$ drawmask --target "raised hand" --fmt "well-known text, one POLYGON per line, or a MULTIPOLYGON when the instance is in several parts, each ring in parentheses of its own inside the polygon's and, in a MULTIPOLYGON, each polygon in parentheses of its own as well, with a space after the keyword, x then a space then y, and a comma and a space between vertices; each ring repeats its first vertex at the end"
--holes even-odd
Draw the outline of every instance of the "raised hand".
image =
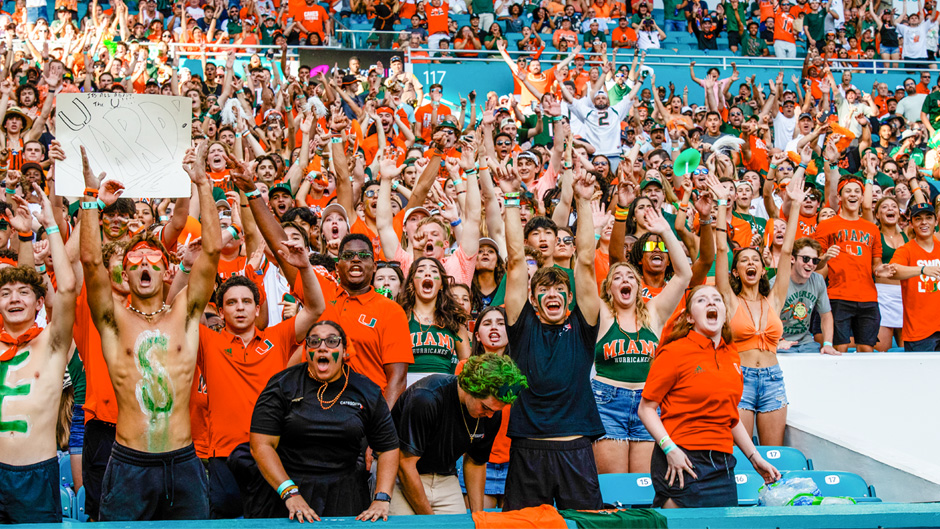
POLYGON ((32 218, 27 201, 21 195, 10 195, 15 205, 11 208, 12 214, 8 218, 10 226, 20 233, 32 232, 32 218))
POLYGON ((296 268, 301 269, 311 266, 309 259, 308 251, 301 241, 297 241, 283 240, 281 248, 277 250, 282 259, 287 263, 296 268))
POLYGON ((669 223, 661 213, 653 208, 646 208, 644 213, 647 226, 649 231, 660 236, 671 230, 669 223))
POLYGON ((386 158, 380 159, 380 175, 383 180, 391 180, 393 179, 402 173, 405 167, 404 165, 397 165, 395 160, 386 158))
POLYGON ((577 198, 584 200, 592 200, 595 190, 594 184, 595 180, 594 176, 584 171, 583 174, 576 175, 573 185, 574 193, 577 198))
POLYGON ((799 204, 801 204, 806 194, 804 188, 805 181, 800 178, 791 178, 786 189, 787 196, 793 201, 799 204))

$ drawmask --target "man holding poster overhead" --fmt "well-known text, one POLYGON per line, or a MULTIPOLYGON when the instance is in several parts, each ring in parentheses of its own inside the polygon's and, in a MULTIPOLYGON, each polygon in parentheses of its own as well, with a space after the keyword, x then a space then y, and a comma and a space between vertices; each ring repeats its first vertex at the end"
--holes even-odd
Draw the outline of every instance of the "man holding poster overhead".
MULTIPOLYGON (((123 184, 93 174, 83 146, 81 150, 85 189, 81 209, 81 258, 93 320, 101 336, 102 349, 118 403, 115 443, 103 482, 99 520, 208 519, 207 477, 193 446, 189 404, 198 348, 200 318, 213 292, 221 247, 219 217, 213 214, 202 215, 202 251, 193 264, 188 285, 176 295, 169 306, 164 301, 164 280, 169 262, 166 251, 157 239, 145 231, 131 239, 124 254, 122 274, 130 292, 130 302, 127 306, 114 302, 108 272, 103 265, 98 215, 99 208, 114 203, 123 192, 123 184)), ((216 212, 206 171, 206 142, 202 142, 195 154, 191 179, 197 192, 202 212, 216 212)))

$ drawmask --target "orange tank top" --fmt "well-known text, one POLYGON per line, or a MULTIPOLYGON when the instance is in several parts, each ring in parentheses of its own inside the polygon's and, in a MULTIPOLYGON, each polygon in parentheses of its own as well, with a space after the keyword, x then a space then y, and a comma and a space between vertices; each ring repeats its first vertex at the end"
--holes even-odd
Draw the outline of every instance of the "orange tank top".
POLYGON ((771 305, 764 299, 760 300, 760 320, 755 322, 749 309, 749 302, 739 297, 738 307, 730 322, 731 331, 734 343, 739 351, 746 351, 755 349, 775 352, 783 333, 783 326, 779 316, 772 309, 771 305))

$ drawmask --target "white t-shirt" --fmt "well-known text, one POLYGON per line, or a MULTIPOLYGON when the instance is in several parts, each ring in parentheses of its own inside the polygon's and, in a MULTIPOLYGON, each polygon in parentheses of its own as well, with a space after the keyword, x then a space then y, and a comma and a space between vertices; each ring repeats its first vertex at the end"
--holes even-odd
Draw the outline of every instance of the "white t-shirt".
POLYGON ((654 30, 655 31, 637 31, 638 40, 637 43, 637 48, 641 50, 652 49, 660 49, 661 47, 659 32, 654 30))
POLYGON ((917 94, 904 97, 898 104, 896 109, 896 113, 903 116, 908 122, 912 122, 919 121, 922 107, 927 94, 917 94))
POLYGON ((916 27, 912 27, 899 23, 897 27, 899 35, 903 38, 903 57, 914 59, 927 59, 927 34, 937 23, 923 22, 916 27))
POLYGON ((789 141, 793 139, 794 134, 798 121, 798 115, 795 111, 792 118, 788 118, 781 113, 783 112, 779 112, 773 119, 774 135, 774 147, 778 149, 785 149, 789 141))
POLYGON ((824 23, 824 28, 826 32, 835 31, 844 27, 845 23, 844 5, 842 0, 830 0, 829 5, 829 10, 836 12, 839 15, 837 20, 831 13, 827 13, 824 23))
POLYGON ((620 122, 627 117, 633 102, 632 98, 625 98, 619 102, 602 110, 598 110, 586 97, 574 101, 570 108, 573 115, 578 116, 585 124, 583 136, 596 150, 596 154, 601 154, 607 156, 620 156, 620 122))

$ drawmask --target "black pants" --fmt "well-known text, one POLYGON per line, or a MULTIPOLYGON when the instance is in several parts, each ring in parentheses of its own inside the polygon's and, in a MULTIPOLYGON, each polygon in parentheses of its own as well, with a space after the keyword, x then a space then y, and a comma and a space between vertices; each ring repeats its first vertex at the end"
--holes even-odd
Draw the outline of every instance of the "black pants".
POLYGON ((596 465, 590 438, 583 437, 570 441, 552 441, 525 439, 513 439, 510 451, 510 458, 503 507, 503 512, 553 503, 559 509, 597 510, 603 508, 596 465))
POLYGON ((137 451, 115 443, 102 486, 102 497, 100 511, 100 521, 139 521, 184 519, 195 520, 208 518, 208 481, 205 469, 197 456, 193 445, 166 453, 149 453, 137 451))
POLYGON ((115 437, 116 428, 114 424, 108 423, 96 419, 92 419, 86 422, 83 444, 82 463, 82 478, 86 496, 85 505, 85 513, 93 520, 98 521, 102 487, 102 483, 107 466, 110 459, 115 437))
POLYGON ((237 482, 227 464, 227 457, 210 457, 208 461, 209 485, 208 483, 210 519, 228 519, 241 517, 245 513, 242 501, 242 495, 237 482))
POLYGON ((59 471, 57 458, 52 458, 32 465, 18 466, 8 465, 0 463, 0 523, 62 523, 62 511, 59 492, 59 471))
POLYGON ((664 477, 669 467, 663 449, 655 446, 651 460, 651 476, 655 494, 653 507, 660 508, 670 499, 680 507, 685 508, 716 507, 737 507, 738 501, 734 470, 737 459, 731 454, 710 450, 687 450, 680 447, 689 459, 696 474, 696 479, 686 473, 683 477, 683 485, 680 489, 679 479, 675 478, 671 487, 664 477))

